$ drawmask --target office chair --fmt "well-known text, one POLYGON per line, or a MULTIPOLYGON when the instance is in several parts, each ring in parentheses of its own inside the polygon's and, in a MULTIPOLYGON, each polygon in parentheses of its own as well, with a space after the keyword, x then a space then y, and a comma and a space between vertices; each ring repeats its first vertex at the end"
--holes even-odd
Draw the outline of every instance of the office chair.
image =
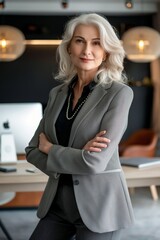
POLYGON ((153 157, 155 156, 158 139, 158 135, 151 129, 141 129, 139 130, 138 130, 132 134, 131 134, 127 140, 123 141, 119 144, 119 152, 120 156, 127 157, 153 157))
MULTIPOLYGON (((15 192, 3 192, 5 193, 0 193, 0 205, 3 205, 11 201, 15 196, 16 195, 15 192)), ((7 239, 8 240, 13 240, 8 231, 7 230, 7 229, 3 223, 1 219, 0 220, 0 226, 7 239)))

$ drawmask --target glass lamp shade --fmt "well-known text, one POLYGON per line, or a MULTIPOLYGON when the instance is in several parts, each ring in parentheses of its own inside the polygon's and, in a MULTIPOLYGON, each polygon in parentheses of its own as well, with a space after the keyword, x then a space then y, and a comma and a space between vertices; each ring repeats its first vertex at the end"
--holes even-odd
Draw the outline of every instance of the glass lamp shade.
POLYGON ((0 25, 0 61, 12 61, 16 59, 22 55, 25 50, 25 38, 22 32, 18 29, 14 27, 5 25, 0 25))
POLYGON ((130 60, 134 62, 150 62, 156 59, 160 56, 160 33, 155 30, 151 28, 142 26, 144 27, 136 27, 129 30, 124 33, 122 37, 123 46, 126 53, 126 57, 130 60))

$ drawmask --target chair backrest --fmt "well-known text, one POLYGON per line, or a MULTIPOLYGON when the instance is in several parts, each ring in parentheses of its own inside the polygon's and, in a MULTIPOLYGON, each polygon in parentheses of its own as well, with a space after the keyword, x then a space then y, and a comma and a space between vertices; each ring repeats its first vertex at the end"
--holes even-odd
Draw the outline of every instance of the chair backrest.
POLYGON ((151 129, 141 129, 136 132, 133 133, 128 139, 121 143, 120 144, 120 156, 138 157, 138 156, 154 157, 155 155, 156 148, 158 139, 158 135, 151 129))
POLYGON ((132 134, 134 135, 131 136, 130 143, 131 145, 135 144, 138 145, 136 144, 145 145, 150 145, 153 141, 154 140, 156 135, 154 131, 150 129, 142 129, 138 131, 132 134))

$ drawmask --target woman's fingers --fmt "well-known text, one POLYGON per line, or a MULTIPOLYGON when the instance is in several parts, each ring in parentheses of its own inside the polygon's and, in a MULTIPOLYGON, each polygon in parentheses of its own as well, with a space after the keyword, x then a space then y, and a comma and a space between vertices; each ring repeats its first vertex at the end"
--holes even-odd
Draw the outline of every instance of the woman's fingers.
POLYGON ((86 149, 87 151, 94 152, 101 152, 101 148, 91 147, 88 148, 90 149, 86 149))
POLYGON ((107 144, 106 143, 98 142, 93 142, 92 145, 94 147, 102 147, 103 148, 107 147, 107 144))
POLYGON ((97 135, 96 133, 96 137, 94 139, 95 142, 105 143, 109 143, 110 141, 111 140, 107 138, 102 135, 106 134, 106 130, 102 130, 104 131, 100 131, 97 135))
POLYGON ((94 141, 97 142, 109 143, 110 141, 111 140, 105 137, 95 137, 94 141))
POLYGON ((104 131, 102 131, 97 134, 96 134, 95 138, 94 138, 87 143, 84 147, 84 149, 89 151, 96 152, 101 152, 102 149, 107 147, 110 142, 110 139, 109 139, 105 137, 102 136, 106 133, 105 129, 104 131))
POLYGON ((106 130, 102 130, 104 131, 100 131, 97 135, 96 133, 96 137, 103 136, 106 132, 106 130))

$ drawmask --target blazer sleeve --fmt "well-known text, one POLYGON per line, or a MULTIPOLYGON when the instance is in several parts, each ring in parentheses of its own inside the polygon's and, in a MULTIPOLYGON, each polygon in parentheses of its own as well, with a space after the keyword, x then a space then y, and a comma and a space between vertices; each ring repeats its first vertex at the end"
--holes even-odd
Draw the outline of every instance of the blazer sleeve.
POLYGON ((36 130, 34 135, 30 141, 28 146, 25 149, 26 153, 26 157, 27 161, 34 165, 35 166, 39 169, 46 174, 55 177, 53 178, 57 178, 59 175, 59 174, 53 171, 52 172, 51 174, 48 173, 47 166, 47 155, 39 150, 38 146, 39 144, 39 137, 40 133, 44 132, 44 125, 46 113, 48 110, 51 104, 52 96, 51 98, 52 92, 53 91, 52 89, 49 95, 49 98, 46 109, 45 109, 43 117, 40 122, 39 125, 36 130))
POLYGON ((107 111, 103 116, 100 126, 100 130, 105 130, 107 131, 106 135, 111 141, 108 147, 100 152, 96 153, 97 152, 90 152, 85 150, 77 149, 70 147, 65 147, 58 145, 53 145, 47 157, 46 155, 46 168, 49 174, 56 172, 60 173, 73 174, 96 174, 102 172, 106 169, 109 162, 114 152, 118 146, 120 140, 126 128, 128 120, 128 115, 131 104, 133 97, 133 93, 131 89, 127 85, 123 85, 115 95, 112 100, 107 111))

